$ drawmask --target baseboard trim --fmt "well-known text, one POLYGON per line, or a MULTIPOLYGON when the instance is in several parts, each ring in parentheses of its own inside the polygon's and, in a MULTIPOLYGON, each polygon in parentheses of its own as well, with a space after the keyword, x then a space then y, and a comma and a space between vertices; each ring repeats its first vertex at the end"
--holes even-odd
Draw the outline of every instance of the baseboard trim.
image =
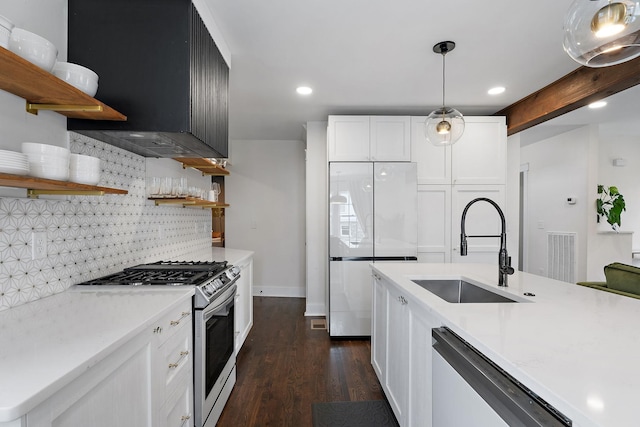
POLYGON ((321 316, 326 316, 326 309, 325 304, 309 304, 307 303, 305 311, 305 316, 307 317, 316 316, 314 317, 321 316))
POLYGON ((306 293, 304 288, 292 287, 284 287, 262 286, 257 286, 253 285, 253 296, 274 297, 283 297, 304 298, 306 297, 306 293))

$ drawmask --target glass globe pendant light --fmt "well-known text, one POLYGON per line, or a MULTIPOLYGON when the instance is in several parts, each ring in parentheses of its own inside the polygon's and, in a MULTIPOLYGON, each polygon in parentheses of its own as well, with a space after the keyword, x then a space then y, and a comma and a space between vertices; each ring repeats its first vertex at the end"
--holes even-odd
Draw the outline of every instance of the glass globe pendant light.
POLYGON ((458 110, 445 106, 445 55, 455 48, 455 43, 451 41, 442 41, 433 46, 433 51, 442 55, 443 72, 442 107, 430 113, 425 122, 425 133, 427 140, 436 146, 444 146, 451 145, 458 141, 464 132, 465 122, 463 116, 458 110))
POLYGON ((618 64, 640 56, 640 21, 638 17, 640 7, 637 1, 623 0, 574 0, 567 12, 564 23, 564 39, 563 46, 568 55, 580 64, 590 67, 603 67, 618 64))

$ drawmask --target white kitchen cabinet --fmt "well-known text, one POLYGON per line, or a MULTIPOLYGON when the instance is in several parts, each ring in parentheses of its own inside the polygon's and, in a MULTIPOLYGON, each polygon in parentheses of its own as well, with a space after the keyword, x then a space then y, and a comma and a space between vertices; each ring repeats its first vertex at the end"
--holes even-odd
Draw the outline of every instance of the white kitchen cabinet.
POLYGON ((451 262, 451 243, 452 239, 451 230, 452 217, 451 210, 451 194, 452 190, 450 185, 418 185, 418 262, 431 262, 436 263, 451 262))
POLYGON ((435 146, 426 140, 424 128, 426 117, 411 117, 411 161, 417 163, 417 176, 418 184, 451 184, 451 148, 435 146))
MULTIPOLYGON (((452 191, 452 217, 451 234, 452 238, 451 263, 480 263, 497 264, 500 241, 499 237, 473 238, 468 238, 468 256, 460 256, 460 239, 462 211, 469 201, 479 197, 489 198, 498 204, 506 215, 505 206, 506 202, 505 185, 487 185, 483 186, 469 185, 455 185, 452 191)), ((501 229, 500 216, 494 207, 486 202, 482 201, 476 203, 469 208, 466 218, 465 231, 468 236, 475 235, 500 235, 501 229)))
POLYGON ((237 290, 235 308, 235 348, 236 354, 239 352, 247 337, 253 325, 253 291, 252 287, 253 281, 253 258, 249 257, 243 261, 234 265, 240 268, 240 277, 237 282, 237 290))
POLYGON ((374 272, 373 276, 372 359, 372 364, 392 409, 401 427, 431 426, 431 328, 439 326, 435 318, 431 316, 412 298, 395 285, 374 272))
POLYGON ((505 184, 506 176, 506 147, 507 139, 505 118, 500 116, 481 117, 475 116, 465 116, 465 130, 459 141, 452 146, 442 147, 434 146, 426 140, 424 132, 424 123, 427 117, 417 116, 411 118, 411 161, 418 163, 418 184, 470 184, 474 185, 497 184, 505 184))
POLYGON ((193 399, 192 371, 193 367, 191 351, 192 346, 191 301, 187 300, 177 306, 152 326, 132 338, 114 352, 99 362, 27 414, 25 427, 83 426, 102 427, 125 426, 136 427, 193 426, 192 404, 181 406, 181 423, 168 423, 169 418, 175 416, 176 406, 171 398, 177 393, 191 403, 193 399))
MULTIPOLYGON (((499 240, 491 238, 483 239, 470 239, 468 257, 459 256, 460 225, 462 210, 467 202, 476 197, 488 197, 505 209, 506 151, 506 126, 504 117, 479 117, 467 116, 464 134, 456 144, 448 147, 435 147, 424 138, 424 124, 426 117, 412 117, 412 161, 417 163, 418 175, 418 262, 496 262, 499 240)), ((496 234, 494 224, 499 217, 493 208, 488 205, 474 208, 470 218, 471 230, 491 231, 491 233, 476 232, 472 234, 496 234)))
POLYGON ((410 117, 406 116, 328 116, 328 161, 411 161, 411 132, 410 117))
MULTIPOLYGON (((468 255, 464 257, 460 256, 459 248, 460 244, 460 232, 462 212, 467 203, 476 198, 483 197, 493 200, 504 210, 506 198, 504 185, 456 185, 452 186, 442 185, 418 185, 418 261, 437 263, 447 262, 488 263, 496 263, 499 249, 499 239, 494 237, 488 238, 468 238, 468 255)), ((466 221, 466 231, 468 235, 499 235, 501 230, 500 218, 494 207, 485 202, 478 202, 469 209, 466 221)))
POLYGON ((158 355, 154 373, 156 378, 165 380, 159 386, 159 393, 158 400, 162 403, 161 416, 158 425, 169 427, 193 426, 193 379, 192 306, 190 300, 182 306, 176 309, 162 319, 158 324, 159 330, 156 334, 158 349, 158 355))
POLYGON ((373 273, 372 278, 372 322, 371 345, 371 360, 373 368, 381 383, 382 383, 383 376, 386 372, 387 340, 388 333, 387 329, 388 321, 388 312, 387 305, 388 296, 387 289, 379 275, 373 273))
POLYGON ((329 116, 328 121, 328 161, 369 161, 369 149, 370 131, 369 116, 329 116))
POLYGON ((492 116, 490 117, 465 117, 465 130, 459 141, 451 146, 452 175, 452 184, 461 185, 467 185, 506 184, 506 147, 507 137, 505 116, 492 116))
POLYGON ((410 117, 406 116, 370 116, 370 161, 411 161, 411 132, 410 117))
POLYGON ((155 416, 159 409, 154 398, 158 392, 159 386, 153 378, 153 366, 154 340, 151 331, 145 331, 79 377, 26 415, 26 427, 81 426, 103 427, 120 426, 154 426, 155 416))

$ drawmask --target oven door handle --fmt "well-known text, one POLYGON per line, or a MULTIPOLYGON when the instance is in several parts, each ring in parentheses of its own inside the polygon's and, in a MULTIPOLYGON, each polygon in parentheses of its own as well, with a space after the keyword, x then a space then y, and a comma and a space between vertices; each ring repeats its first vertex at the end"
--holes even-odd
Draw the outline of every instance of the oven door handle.
POLYGON ((205 322, 209 320, 218 311, 222 308, 226 307, 227 304, 235 299, 236 290, 238 285, 234 284, 229 288, 215 301, 204 309, 203 310, 203 319, 205 322), (224 299, 221 303, 217 303, 217 300, 224 299))

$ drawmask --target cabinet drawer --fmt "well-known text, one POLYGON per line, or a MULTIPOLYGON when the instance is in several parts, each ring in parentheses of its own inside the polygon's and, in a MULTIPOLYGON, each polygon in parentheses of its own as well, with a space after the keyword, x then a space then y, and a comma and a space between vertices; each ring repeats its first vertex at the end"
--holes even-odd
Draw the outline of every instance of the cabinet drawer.
POLYGON ((170 338, 161 346, 160 351, 162 358, 162 371, 165 375, 166 386, 168 390, 172 389, 174 380, 184 371, 192 372, 193 361, 192 348, 191 328, 183 327, 180 332, 175 334, 170 338))
POLYGON ((187 325, 191 325, 192 321, 192 302, 189 300, 177 307, 170 313, 160 319, 154 328, 154 333, 156 333, 159 338, 159 345, 161 345, 165 342, 184 326, 187 325))
POLYGON ((185 375, 174 390, 175 392, 171 394, 165 403, 166 423, 166 427, 193 427, 194 423, 193 410, 193 398, 191 389, 189 386, 190 377, 185 375))

